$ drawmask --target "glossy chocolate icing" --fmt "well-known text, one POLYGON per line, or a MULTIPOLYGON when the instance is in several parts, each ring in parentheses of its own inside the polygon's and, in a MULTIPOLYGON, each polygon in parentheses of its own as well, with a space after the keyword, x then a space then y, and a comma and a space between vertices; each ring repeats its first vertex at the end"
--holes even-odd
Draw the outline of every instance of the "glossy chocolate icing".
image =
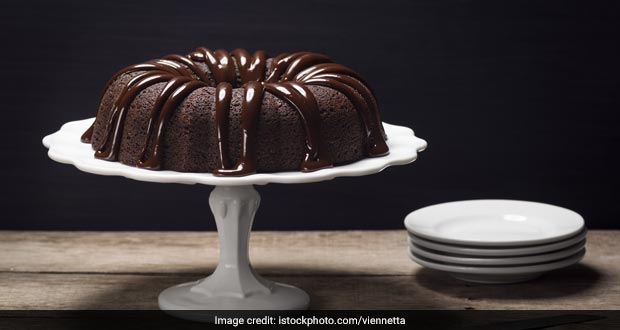
MULTIPOLYGON (((256 142, 258 119, 264 94, 268 92, 289 103, 299 113, 306 135, 305 156, 301 163, 300 171, 311 171, 333 166, 332 162, 321 138, 321 120, 317 103, 313 94, 307 86, 314 85, 329 87, 342 93, 351 101, 358 113, 365 131, 366 155, 370 157, 382 156, 389 152, 386 142, 376 98, 367 83, 356 73, 347 67, 334 63, 325 55, 307 52, 299 52, 291 54, 281 54, 272 59, 267 69, 268 57, 264 51, 258 51, 251 55, 245 50, 239 49, 229 52, 222 50, 214 51, 201 47, 186 56, 172 55, 124 68, 115 74, 108 82, 104 90, 104 94, 116 79, 125 74, 131 73, 135 74, 124 86, 110 113, 109 119, 105 126, 105 134, 101 146, 95 146, 95 157, 106 160, 117 161, 125 118, 132 102, 141 91, 158 83, 166 83, 156 99, 151 111, 146 136, 137 167, 156 170, 161 168, 163 153, 163 140, 167 124, 178 105, 195 90, 204 87, 215 87, 215 113, 220 167, 212 171, 215 175, 237 176, 255 173, 257 164, 256 142), (235 165, 231 163, 228 147, 229 126, 229 114, 233 88, 243 87, 241 118, 241 155, 235 165), (210 73, 203 71, 197 63, 205 63, 210 73)), ((94 124, 82 136, 82 142, 91 143, 94 124)))

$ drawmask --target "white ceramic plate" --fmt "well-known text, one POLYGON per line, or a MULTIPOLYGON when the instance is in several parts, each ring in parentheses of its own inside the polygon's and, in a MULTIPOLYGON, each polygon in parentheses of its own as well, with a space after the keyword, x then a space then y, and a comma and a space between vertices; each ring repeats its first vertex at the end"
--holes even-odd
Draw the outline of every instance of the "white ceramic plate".
POLYGON ((405 225, 410 232, 422 238, 445 243, 495 247, 500 246, 533 245, 554 242, 567 238, 576 234, 584 228, 584 220, 580 215, 573 211, 557 206, 535 202, 508 200, 471 200, 445 203, 429 206, 410 213, 405 220, 405 225))
POLYGON ((492 284, 500 284, 520 282, 535 278, 546 272, 570 266, 580 261, 584 256, 586 251, 583 249, 574 255, 564 259, 549 263, 519 266, 515 267, 509 266, 504 267, 484 266, 466 266, 435 262, 414 254, 410 251, 408 252, 411 259, 422 266, 432 269, 446 272, 456 278, 470 282, 492 284))
POLYGON ((193 173, 170 171, 152 171, 95 158, 91 145, 80 142, 81 135, 92 123, 94 118, 82 120, 69 122, 63 125, 59 131, 47 136, 43 140, 43 145, 49 149, 48 153, 49 157, 57 162, 71 164, 85 172, 102 175, 117 175, 141 181, 168 183, 199 184, 229 186, 248 185, 263 185, 269 183, 304 183, 328 180, 341 176, 361 176, 376 173, 381 171, 389 166, 407 164, 416 160, 418 152, 423 151, 427 145, 426 141, 415 136, 410 128, 383 123, 388 139, 387 144, 391 151, 388 155, 381 157, 368 158, 349 164, 306 173, 297 171, 272 173, 262 173, 239 177, 222 177, 207 173, 193 173))
POLYGON ((456 254, 446 254, 436 251, 427 249, 410 242, 409 247, 412 253, 430 260, 434 261, 464 265, 483 266, 513 266, 529 264, 546 263, 565 258, 575 254, 585 247, 585 239, 577 244, 561 250, 550 253, 539 254, 535 255, 514 257, 473 257, 456 254))
POLYGON ((584 230, 575 236, 569 238, 558 242, 546 244, 529 246, 509 247, 480 247, 446 244, 427 240, 416 236, 409 233, 408 238, 410 241, 420 246, 437 251, 462 255, 475 256, 500 257, 533 255, 538 254, 547 253, 560 250, 576 244, 585 239, 588 231, 584 230))

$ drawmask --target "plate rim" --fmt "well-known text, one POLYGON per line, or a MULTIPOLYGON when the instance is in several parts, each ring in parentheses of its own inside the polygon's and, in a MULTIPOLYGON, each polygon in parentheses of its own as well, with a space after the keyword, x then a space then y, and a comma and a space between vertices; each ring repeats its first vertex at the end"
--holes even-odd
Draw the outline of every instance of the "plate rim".
POLYGON ((438 249, 440 251, 449 252, 466 255, 479 256, 515 256, 533 254, 538 254, 546 252, 555 251, 587 239, 588 230, 584 227, 583 231, 572 237, 556 242, 538 245, 506 247, 499 247, 495 248, 491 247, 455 245, 431 241, 425 239, 414 235, 409 232, 408 235, 408 240, 415 239, 430 248, 438 249))
POLYGON ((566 258, 554 262, 537 264, 522 266, 485 266, 479 267, 463 265, 456 265, 441 263, 425 260, 409 251, 408 254, 411 259, 418 264, 426 268, 452 273, 477 274, 500 275, 518 274, 541 273, 567 267, 577 263, 583 259, 586 253, 586 249, 585 247, 577 253, 566 258), (424 263, 430 264, 428 266, 423 264, 424 263))
POLYGON ((517 256, 503 256, 499 257, 489 256, 449 256, 436 253, 409 241, 409 249, 414 253, 431 260, 435 260, 439 262, 451 263, 461 265, 484 266, 516 266, 543 263, 547 263, 569 257, 577 253, 586 247, 586 240, 584 239, 573 245, 566 248, 545 253, 517 256), (539 260, 533 261, 524 261, 528 258, 539 258, 539 260), (441 260, 435 258, 447 258, 455 260, 453 261, 441 260), (432 256, 423 255, 423 253, 428 254, 432 256), (412 250, 417 249, 417 251, 412 250))
POLYGON ((461 245, 484 246, 511 246, 544 244, 552 242, 560 241, 575 235, 585 228, 585 222, 583 217, 578 213, 567 208, 551 204, 533 201, 509 199, 472 199, 470 200, 462 200, 440 203, 420 208, 409 213, 405 218, 404 223, 407 230, 422 238, 438 242, 461 245), (512 240, 498 241, 471 240, 437 236, 419 229, 420 225, 414 222, 424 221, 432 223, 437 223, 446 219, 424 219, 416 218, 423 214, 429 212, 429 210, 460 206, 462 210, 466 210, 468 205, 477 204, 478 208, 482 204, 486 204, 490 207, 496 207, 498 203, 507 204, 511 204, 529 207, 540 207, 553 209, 570 215, 578 225, 562 234, 548 237, 533 239, 512 240))

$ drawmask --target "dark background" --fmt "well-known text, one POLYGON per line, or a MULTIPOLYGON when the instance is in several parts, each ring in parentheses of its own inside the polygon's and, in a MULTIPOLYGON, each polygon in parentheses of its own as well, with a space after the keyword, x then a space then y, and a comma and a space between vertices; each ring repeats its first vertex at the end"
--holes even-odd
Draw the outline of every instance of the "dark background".
POLYGON ((58 129, 64 122, 94 116, 100 92, 108 78, 121 67, 171 53, 187 53, 196 47, 264 49, 272 54, 302 50, 322 52, 363 74, 375 89, 386 122, 409 126, 430 143, 414 164, 390 168, 376 175, 300 185, 272 184, 258 187, 263 200, 254 229, 260 230, 401 228, 404 215, 419 207, 444 201, 480 198, 505 198, 541 201, 571 208, 585 216, 589 228, 620 228, 618 145, 620 141, 619 54, 620 11, 616 1, 312 1, 166 1, 134 2, 72 1, 3 1, 0 5, 0 68, 1 152, 0 229, 30 229, 181 230, 214 228, 207 201, 211 187, 145 183, 121 178, 90 175, 48 159, 40 139, 58 129))

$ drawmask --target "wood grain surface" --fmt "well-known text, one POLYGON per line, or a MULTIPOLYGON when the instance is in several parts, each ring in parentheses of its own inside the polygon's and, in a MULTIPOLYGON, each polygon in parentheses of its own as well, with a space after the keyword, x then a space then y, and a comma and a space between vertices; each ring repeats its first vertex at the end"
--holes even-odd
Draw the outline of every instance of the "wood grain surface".
MULTIPOLYGON (((270 279, 299 286, 311 294, 311 309, 424 309, 575 310, 597 310, 620 309, 620 231, 591 231, 588 235, 586 258, 578 265, 549 273, 534 281, 509 285, 477 285, 458 281, 443 273, 423 268, 408 259, 405 230, 389 231, 256 232, 252 234, 250 248, 251 259, 258 272, 270 279)), ((64 310, 157 309, 157 294, 167 287, 206 276, 213 271, 218 259, 217 233, 213 232, 35 232, 1 231, 0 239, 0 310, 64 310)))

